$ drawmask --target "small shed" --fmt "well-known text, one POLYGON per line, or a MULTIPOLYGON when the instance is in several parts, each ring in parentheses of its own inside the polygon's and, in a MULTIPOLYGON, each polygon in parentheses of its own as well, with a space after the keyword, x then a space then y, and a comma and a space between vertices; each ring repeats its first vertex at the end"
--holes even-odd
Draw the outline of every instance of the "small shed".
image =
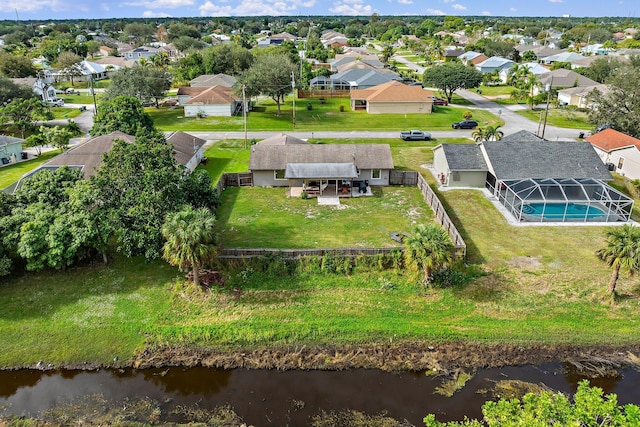
POLYGON ((4 135, 0 135, 0 165, 8 164, 17 162, 21 158, 22 148, 23 139, 18 138, 4 135))

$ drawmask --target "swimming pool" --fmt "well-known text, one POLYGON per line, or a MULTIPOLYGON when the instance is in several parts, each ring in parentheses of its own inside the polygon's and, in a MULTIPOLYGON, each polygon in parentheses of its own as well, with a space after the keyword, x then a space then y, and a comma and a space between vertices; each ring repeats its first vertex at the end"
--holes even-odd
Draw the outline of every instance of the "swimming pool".
POLYGON ((568 203, 530 203, 522 205, 521 210, 523 214, 522 219, 532 221, 607 221, 607 213, 597 206, 570 202, 568 203))

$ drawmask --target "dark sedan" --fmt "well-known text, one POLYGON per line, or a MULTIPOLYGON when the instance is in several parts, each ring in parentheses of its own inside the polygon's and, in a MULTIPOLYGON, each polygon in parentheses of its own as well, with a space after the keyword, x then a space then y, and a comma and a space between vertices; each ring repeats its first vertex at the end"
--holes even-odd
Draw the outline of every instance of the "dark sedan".
POLYGON ((452 124, 452 128, 455 129, 474 129, 478 126, 478 122, 474 120, 462 120, 464 121, 457 122, 452 124))

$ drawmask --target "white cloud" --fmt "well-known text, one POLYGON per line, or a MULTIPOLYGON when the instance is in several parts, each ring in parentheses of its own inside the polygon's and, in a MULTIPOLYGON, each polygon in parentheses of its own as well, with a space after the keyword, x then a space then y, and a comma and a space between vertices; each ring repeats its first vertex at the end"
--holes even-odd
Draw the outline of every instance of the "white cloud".
POLYGON ((147 18, 162 18, 171 17, 171 15, 163 12, 159 12, 151 11, 148 10, 143 12, 142 17, 147 18))
POLYGON ((487 11, 483 11, 482 10, 481 15, 486 16, 491 16, 491 12, 487 11))
POLYGON ((467 7, 463 5, 459 4, 453 4, 452 7, 454 9, 461 11, 467 10, 467 7))
POLYGON ((413 1, 411 0, 398 0, 398 3, 401 4, 408 5, 413 4, 413 1))
POLYGON ((517 10, 516 8, 512 7, 508 10, 511 12, 516 12, 517 10))
POLYGON ((74 5, 66 1, 58 0, 33 0, 29 1, 19 0, 5 0, 0 2, 0 12, 4 12, 14 14, 17 10, 18 14, 25 12, 28 13, 38 11, 42 9, 48 9, 54 12, 58 12, 70 10, 72 9, 85 11, 88 10, 86 6, 82 6, 74 5))
POLYGON ((142 1, 124 2, 123 5, 127 6, 144 7, 148 9, 152 9, 167 8, 173 9, 181 7, 192 6, 195 2, 192 0, 144 0, 142 1))
POLYGON ((428 8, 427 10, 426 8, 426 13, 429 15, 438 15, 442 16, 447 14, 441 10, 428 8))
POLYGON ((563 3, 563 0, 549 0, 550 3, 563 3))
POLYGON ((100 9, 103 11, 107 12, 110 11, 110 5, 107 3, 101 3, 100 5, 100 9))
POLYGON ((271 15, 275 16, 288 15, 293 15, 300 8, 309 8, 315 6, 316 0, 241 0, 236 6, 224 5, 219 5, 219 3, 228 3, 226 0, 216 1, 216 5, 212 0, 208 0, 198 8, 202 16, 252 16, 271 15))
POLYGON ((371 5, 366 5, 362 4, 362 0, 345 0, 342 2, 334 2, 334 7, 329 9, 330 12, 335 13, 342 15, 368 15, 372 13, 373 9, 371 5))

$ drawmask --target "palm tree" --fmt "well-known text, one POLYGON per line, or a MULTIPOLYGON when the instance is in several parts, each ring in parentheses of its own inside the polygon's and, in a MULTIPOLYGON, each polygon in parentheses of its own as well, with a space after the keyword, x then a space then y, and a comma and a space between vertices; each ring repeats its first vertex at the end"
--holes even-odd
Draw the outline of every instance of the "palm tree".
POLYGON ((215 217, 206 207, 195 209, 188 204, 181 210, 168 215, 162 227, 162 235, 166 241, 163 250, 163 258, 172 265, 176 266, 183 270, 190 267, 193 273, 193 280, 196 286, 200 286, 200 268, 206 262, 211 260, 216 255, 216 236, 214 232, 215 217))
POLYGON ((500 126, 491 126, 489 125, 483 128, 479 128, 472 133, 472 137, 476 142, 487 141, 497 141, 501 140, 504 134, 500 129, 499 131, 500 126))
POLYGON ((452 241, 447 232, 439 226, 435 224, 420 224, 404 240, 405 246, 404 254, 407 265, 411 266, 417 269, 421 268, 424 273, 423 284, 428 285, 432 278, 432 273, 451 264, 454 259, 453 252, 454 246, 452 241))
POLYGON ((621 269, 627 270, 628 274, 631 276, 640 271, 640 228, 628 224, 618 227, 612 227, 605 232, 606 238, 606 246, 597 250, 596 254, 599 259, 604 261, 612 268, 612 272, 608 287, 608 293, 614 295, 616 291, 616 286, 619 275, 621 269))

